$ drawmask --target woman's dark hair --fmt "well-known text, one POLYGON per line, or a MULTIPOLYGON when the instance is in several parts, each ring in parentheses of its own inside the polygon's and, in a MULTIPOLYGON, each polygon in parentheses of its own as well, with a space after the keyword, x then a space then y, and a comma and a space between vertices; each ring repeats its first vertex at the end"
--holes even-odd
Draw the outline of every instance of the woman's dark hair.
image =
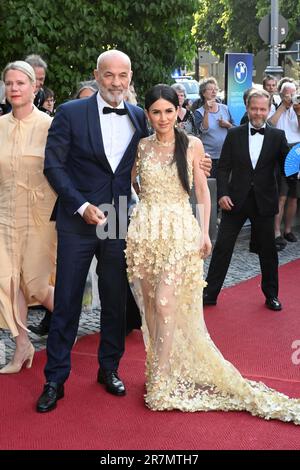
POLYGON ((186 107, 192 104, 192 100, 190 98, 186 98, 183 103, 183 106, 182 107, 186 109, 188 108, 186 107))
MULTIPOLYGON (((189 142, 188 136, 179 128, 175 127, 175 145, 174 158, 173 160, 176 164, 179 179, 185 191, 190 195, 190 187, 188 175, 187 160, 187 150, 189 142)), ((154 103, 161 98, 169 102, 178 110, 179 102, 177 94, 175 90, 170 86, 164 84, 154 85, 146 94, 145 99, 145 108, 148 112, 153 103, 154 103)))
POLYGON ((54 91, 49 88, 45 87, 43 87, 44 93, 44 101, 50 98, 54 98, 54 91))

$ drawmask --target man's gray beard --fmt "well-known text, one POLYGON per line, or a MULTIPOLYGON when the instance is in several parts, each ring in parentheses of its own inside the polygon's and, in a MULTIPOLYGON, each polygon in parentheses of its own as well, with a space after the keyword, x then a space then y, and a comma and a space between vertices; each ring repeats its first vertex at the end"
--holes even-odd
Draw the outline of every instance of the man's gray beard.
POLYGON ((117 106, 124 100, 124 97, 125 91, 121 92, 120 94, 116 96, 117 95, 112 94, 106 90, 99 87, 100 93, 102 97, 105 101, 113 103, 117 106), (115 100, 117 99, 118 101, 115 100))
POLYGON ((266 120, 262 120, 260 121, 260 125, 256 125, 251 121, 250 120, 251 125, 255 128, 260 128, 264 126, 266 124, 267 120, 266 118, 266 120))

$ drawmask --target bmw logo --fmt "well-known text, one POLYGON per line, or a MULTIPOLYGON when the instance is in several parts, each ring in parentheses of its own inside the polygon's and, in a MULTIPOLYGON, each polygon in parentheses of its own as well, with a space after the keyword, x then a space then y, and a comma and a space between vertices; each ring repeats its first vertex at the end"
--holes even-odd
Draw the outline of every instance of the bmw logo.
POLYGON ((235 81, 239 84, 241 84, 245 82, 247 78, 247 65, 242 61, 237 62, 234 69, 234 77, 235 81))

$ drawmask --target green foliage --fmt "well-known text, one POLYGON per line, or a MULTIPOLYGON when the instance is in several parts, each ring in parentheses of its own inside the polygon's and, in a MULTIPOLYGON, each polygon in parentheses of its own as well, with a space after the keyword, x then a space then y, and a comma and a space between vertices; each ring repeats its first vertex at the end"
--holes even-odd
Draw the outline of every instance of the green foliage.
MULTIPOLYGON (((199 0, 199 6, 198 11, 195 16, 195 24, 193 30, 196 43, 203 48, 212 50, 222 58, 226 51, 237 52, 256 52, 266 46, 263 43, 258 34, 258 27, 260 19, 270 12, 271 4, 271 0, 199 0)), ((284 16, 289 22, 289 33, 286 42, 290 43, 300 38, 300 2, 293 0, 282 0, 280 3, 280 14, 284 16)))
POLYGON ((260 47, 262 47, 262 42, 258 35, 258 21, 256 17, 256 6, 257 0, 199 0, 199 9, 196 15, 196 22, 193 31, 196 40, 200 46, 205 48, 210 47, 211 50, 222 57, 226 51, 247 52, 254 52, 260 47))
POLYGON ((256 8, 257 0, 222 0, 227 13, 223 23, 226 30, 225 38, 229 48, 232 50, 244 52, 256 52, 264 46, 258 34, 258 29, 259 21, 256 15, 256 8))
POLYGON ((197 46, 203 49, 209 49, 218 55, 222 56, 226 48, 224 37, 225 35, 225 30, 223 26, 223 21, 224 7, 220 0, 215 1, 209 0, 199 0, 199 8, 195 16, 195 24, 193 28, 193 32, 197 46))
POLYGON ((24 58, 27 54, 34 53, 40 54, 48 63, 47 84, 55 91, 58 101, 64 100, 72 94, 80 80, 92 78, 92 74, 98 55, 105 50, 115 48, 122 50, 131 57, 134 74, 134 81, 139 97, 142 97, 146 89, 156 83, 170 81, 170 72, 177 66, 190 62, 196 53, 191 31, 194 20, 193 16, 198 5, 197 0, 32 0, 8 0, 0 2, 0 36, 2 41, 0 64, 1 69, 10 61, 24 58))

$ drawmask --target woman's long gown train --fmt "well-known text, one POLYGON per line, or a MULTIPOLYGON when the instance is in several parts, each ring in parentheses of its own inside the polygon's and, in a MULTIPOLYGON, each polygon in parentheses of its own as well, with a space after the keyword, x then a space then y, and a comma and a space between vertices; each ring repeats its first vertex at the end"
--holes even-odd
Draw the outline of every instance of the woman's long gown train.
MULTIPOLYGON (((157 141, 154 135, 140 142, 137 163, 141 186, 140 202, 133 212, 129 228, 126 251, 129 279, 132 284, 142 312, 143 332, 147 352, 146 369, 146 392, 145 399, 147 406, 153 410, 169 410, 176 409, 189 412, 216 410, 245 410, 254 415, 267 419, 276 419, 300 423, 300 399, 291 399, 260 382, 256 382, 243 378, 237 369, 224 358, 211 339, 203 320, 202 294, 204 283, 202 276, 203 262, 199 250, 201 235, 200 227, 192 212, 187 194, 183 189, 177 175, 176 165, 172 163, 173 155, 173 147, 163 145, 157 141)), ((188 161, 190 181, 192 181, 193 138, 189 138, 188 161)))

